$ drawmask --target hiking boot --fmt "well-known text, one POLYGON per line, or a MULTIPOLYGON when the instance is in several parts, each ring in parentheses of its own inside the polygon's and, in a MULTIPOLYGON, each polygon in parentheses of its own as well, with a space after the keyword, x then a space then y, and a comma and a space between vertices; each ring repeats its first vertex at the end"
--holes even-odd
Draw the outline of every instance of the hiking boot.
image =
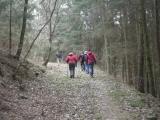
POLYGON ((94 76, 92 75, 89 76, 92 78, 94 78, 94 76))
POLYGON ((74 75, 71 75, 70 78, 74 78, 74 75))

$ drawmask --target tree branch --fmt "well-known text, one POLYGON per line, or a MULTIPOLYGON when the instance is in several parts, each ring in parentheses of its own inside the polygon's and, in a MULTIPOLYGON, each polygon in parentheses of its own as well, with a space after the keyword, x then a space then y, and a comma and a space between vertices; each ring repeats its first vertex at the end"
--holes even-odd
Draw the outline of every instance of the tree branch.
POLYGON ((48 23, 50 22, 54 12, 56 8, 57 2, 59 0, 55 0, 55 2, 54 7, 52 11, 49 19, 48 18, 48 22, 47 20, 46 22, 41 28, 36 36, 33 40, 29 48, 29 49, 23 59, 22 62, 20 62, 17 68, 17 69, 13 75, 14 78, 16 74, 19 70, 19 69, 22 65, 25 60, 28 56, 35 42, 38 38, 41 33, 48 23))

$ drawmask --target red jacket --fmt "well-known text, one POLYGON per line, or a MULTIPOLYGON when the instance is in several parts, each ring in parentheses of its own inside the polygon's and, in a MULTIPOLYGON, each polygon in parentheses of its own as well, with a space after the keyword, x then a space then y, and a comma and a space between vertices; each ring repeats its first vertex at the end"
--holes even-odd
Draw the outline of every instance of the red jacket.
POLYGON ((89 51, 87 55, 87 62, 88 64, 92 64, 96 62, 96 58, 94 54, 90 51, 89 51))
POLYGON ((77 63, 77 59, 76 55, 75 55, 72 53, 71 53, 66 57, 65 61, 69 64, 76 64, 77 63))
POLYGON ((79 59, 77 55, 75 53, 74 56, 76 58, 76 62, 78 62, 79 59))

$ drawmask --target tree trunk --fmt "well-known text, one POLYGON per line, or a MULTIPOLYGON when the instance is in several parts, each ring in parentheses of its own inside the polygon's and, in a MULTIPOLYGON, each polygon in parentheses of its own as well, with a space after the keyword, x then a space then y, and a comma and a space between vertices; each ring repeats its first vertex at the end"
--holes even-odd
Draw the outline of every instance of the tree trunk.
POLYGON ((49 35, 50 33, 49 40, 49 50, 47 58, 43 64, 43 66, 47 66, 48 63, 50 59, 50 57, 52 50, 52 21, 51 19, 49 26, 49 35))
POLYGON ((49 50, 47 58, 43 64, 43 66, 47 66, 48 62, 49 62, 52 50, 52 47, 50 42, 50 45, 49 50))
POLYGON ((12 0, 10 0, 10 12, 9 25, 9 55, 13 54, 11 53, 12 49, 12 0))
POLYGON ((145 47, 146 51, 147 63, 147 67, 149 72, 150 82, 150 91, 153 96, 156 96, 155 89, 155 84, 154 80, 153 71, 152 63, 150 49, 150 45, 147 29, 147 24, 146 17, 145 2, 144 0, 141 0, 141 9, 142 21, 142 25, 144 32, 143 30, 144 34, 145 47))
POLYGON ((106 61, 105 62, 105 69, 107 74, 110 74, 110 63, 111 65, 109 58, 110 60, 109 53, 109 39, 107 37, 106 30, 105 29, 107 28, 106 21, 108 21, 106 18, 106 14, 105 16, 106 12, 106 8, 104 3, 106 2, 103 0, 101 2, 101 5, 99 6, 102 6, 102 10, 101 8, 102 12, 101 10, 102 14, 102 19, 103 31, 104 35, 103 33, 104 45, 104 53, 106 61))
POLYGON ((124 49, 125 47, 124 52, 125 60, 125 64, 126 68, 125 66, 126 70, 125 69, 126 72, 126 81, 128 84, 130 80, 129 79, 129 64, 127 50, 127 45, 128 41, 127 43, 128 39, 128 35, 127 30, 128 32, 127 28, 128 30, 127 25, 128 21, 127 20, 127 10, 126 7, 123 11, 124 18, 122 22, 123 22, 122 26, 123 24, 123 29, 122 27, 123 31, 124 43, 124 49))
POLYGON ((124 74, 126 74, 125 69, 126 71, 125 66, 125 58, 126 57, 122 56, 122 76, 123 82, 126 82, 126 78, 125 80, 126 75, 124 74))
MULTIPOLYGON (((156 35, 157 47, 157 51, 158 55, 159 65, 158 70, 159 68, 159 74, 160 72, 160 42, 159 29, 160 31, 159 24, 159 0, 155 0, 155 10, 156 24, 156 35)), ((158 85, 157 88, 158 86, 157 90, 158 88, 157 92, 159 93, 158 96, 160 97, 160 88, 158 85)), ((158 79, 157 84, 160 84, 160 83, 158 79)), ((159 79, 160 76, 156 77, 159 79)))
POLYGON ((155 6, 156 16, 155 14, 156 20, 156 36, 157 46, 158 50, 157 48, 158 51, 159 63, 160 66, 160 42, 159 37, 160 39, 159 33, 159 29, 160 31, 159 26, 159 0, 155 0, 155 6))
POLYGON ((23 15, 23 20, 21 33, 20 37, 20 41, 18 45, 18 49, 16 54, 16 58, 19 59, 20 58, 23 47, 24 39, 26 27, 27 15, 28 1, 29 0, 25 0, 24 10, 23 15))
POLYGON ((143 22, 141 18, 141 22, 140 20, 141 24, 140 31, 140 41, 139 45, 140 43, 139 48, 139 59, 138 74, 138 78, 137 87, 140 92, 144 93, 145 92, 144 87, 145 87, 144 84, 144 40, 143 35, 144 37, 143 33, 142 22, 143 22))

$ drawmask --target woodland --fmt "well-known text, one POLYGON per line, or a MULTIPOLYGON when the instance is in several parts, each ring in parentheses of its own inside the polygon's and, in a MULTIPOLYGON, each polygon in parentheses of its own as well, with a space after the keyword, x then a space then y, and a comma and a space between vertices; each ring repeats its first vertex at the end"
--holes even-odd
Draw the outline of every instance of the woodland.
MULTIPOLYGON (((119 82, 127 85, 146 95, 152 95, 156 100, 160 98, 160 0, 0 0, 0 54, 4 53, 17 61, 17 63, 12 76, 14 78, 21 67, 26 61, 35 61, 33 62, 47 67, 50 62, 56 62, 56 57, 55 55, 57 51, 63 51, 65 55, 72 51, 79 54, 89 48, 96 53, 97 60, 97 67, 103 71, 105 75, 113 77, 119 82)), ((0 65, 0 76, 3 76, 4 71, 0 65)))

